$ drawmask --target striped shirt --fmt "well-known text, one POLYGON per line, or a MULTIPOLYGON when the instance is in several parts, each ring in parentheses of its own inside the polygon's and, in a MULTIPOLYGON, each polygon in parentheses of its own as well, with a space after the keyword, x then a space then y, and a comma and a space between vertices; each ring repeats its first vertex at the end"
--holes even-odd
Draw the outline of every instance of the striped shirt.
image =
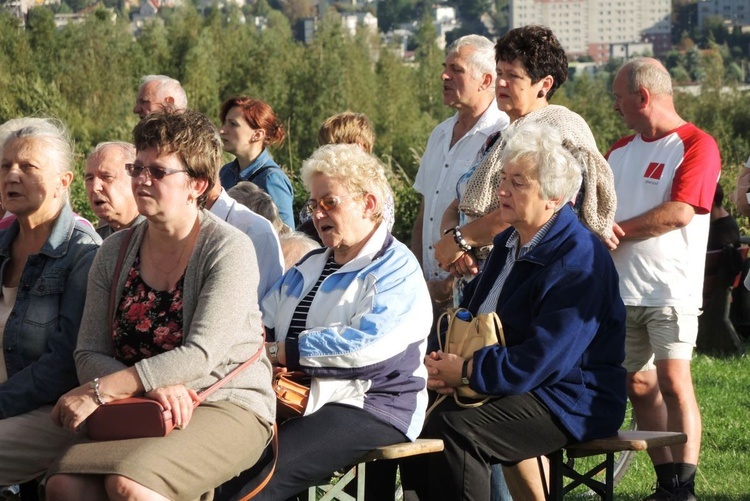
POLYGON ((309 292, 298 304, 292 317, 286 337, 298 338, 300 333, 307 329, 306 322, 311 304, 319 288, 324 280, 336 271, 340 269, 342 265, 335 262, 333 253, 331 253, 322 271, 320 276, 315 284, 309 292))
POLYGON ((558 214, 556 211, 552 216, 540 229, 529 242, 518 250, 520 239, 518 231, 514 229, 506 244, 508 251, 505 263, 498 276, 493 286, 479 308, 477 314, 484 314, 495 311, 497 307, 500 294, 505 282, 513 267, 516 261, 520 259, 533 249, 544 237, 556 219, 558 214))

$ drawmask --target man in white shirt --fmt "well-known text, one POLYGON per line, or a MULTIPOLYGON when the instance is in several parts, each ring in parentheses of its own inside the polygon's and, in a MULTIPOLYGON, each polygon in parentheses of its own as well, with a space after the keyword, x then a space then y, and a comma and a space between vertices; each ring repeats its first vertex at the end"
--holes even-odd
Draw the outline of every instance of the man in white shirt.
POLYGON ((265 295, 284 272, 283 257, 278 237, 272 225, 268 220, 252 211, 229 196, 223 188, 217 176, 213 187, 206 200, 206 209, 216 216, 248 235, 253 243, 258 261, 259 274, 260 278, 258 286, 258 301, 262 300, 265 295))
POLYGON ((433 302, 438 308, 451 304, 453 295, 452 277, 440 268, 434 256, 433 244, 441 238, 440 225, 445 210, 456 197, 456 185, 458 180, 472 165, 488 137, 508 124, 509 120, 506 114, 498 110, 495 100, 495 62, 494 45, 487 38, 476 35, 468 35, 455 40, 446 50, 446 57, 442 75, 444 104, 456 109, 456 114, 437 126, 430 135, 413 188, 422 195, 422 202, 414 225, 411 248, 421 264, 433 302))

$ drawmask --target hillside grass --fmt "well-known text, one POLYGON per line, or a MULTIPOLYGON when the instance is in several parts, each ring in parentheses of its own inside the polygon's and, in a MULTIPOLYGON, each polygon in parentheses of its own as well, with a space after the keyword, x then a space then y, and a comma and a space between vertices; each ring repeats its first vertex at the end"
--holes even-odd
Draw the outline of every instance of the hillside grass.
MULTIPOLYGON (((696 482, 696 496, 701 501, 750 501, 750 359, 747 355, 728 358, 714 358, 697 354, 692 365, 694 382, 703 423, 702 448, 696 482)), ((656 480, 648 455, 644 452, 636 455, 625 477, 615 488, 615 500, 638 501, 650 493, 656 480)), ((590 500, 597 498, 580 489, 580 494, 570 496, 570 499, 590 500)), ((745 343, 745 348, 750 354, 750 343, 745 343)))

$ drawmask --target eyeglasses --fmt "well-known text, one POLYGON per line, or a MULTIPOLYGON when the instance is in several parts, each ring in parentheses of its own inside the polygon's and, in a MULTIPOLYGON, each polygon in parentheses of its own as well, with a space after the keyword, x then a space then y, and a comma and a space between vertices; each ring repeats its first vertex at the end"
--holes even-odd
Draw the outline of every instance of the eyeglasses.
POLYGON ((126 163, 125 167, 128 175, 135 178, 140 176, 144 170, 148 172, 148 177, 151 179, 160 180, 169 175, 182 172, 189 172, 185 169, 181 170, 163 168, 158 166, 144 166, 132 163, 126 163))
POLYGON ((308 215, 312 215, 318 207, 327 212, 332 210, 337 207, 341 203, 343 199, 355 196, 353 193, 341 196, 330 196, 317 200, 312 199, 308 200, 304 206, 304 210, 308 215))

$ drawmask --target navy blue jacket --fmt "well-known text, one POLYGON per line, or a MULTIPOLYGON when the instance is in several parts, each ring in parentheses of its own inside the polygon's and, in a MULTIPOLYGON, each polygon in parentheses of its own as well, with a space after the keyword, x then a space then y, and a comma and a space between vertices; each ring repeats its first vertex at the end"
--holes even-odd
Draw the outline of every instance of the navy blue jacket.
MULTIPOLYGON (((565 206, 547 233, 537 246, 516 262, 503 287, 496 310, 503 324, 507 347, 494 346, 475 351, 470 387, 480 393, 492 395, 511 395, 531 392, 546 406, 568 432, 579 441, 614 435, 622 424, 626 406, 625 371, 621 365, 624 358, 625 310, 619 291, 618 276, 608 251, 595 235, 581 224, 569 206, 565 206)), ((508 250, 505 245, 514 229, 510 228, 497 236, 482 275, 470 283, 464 297, 469 299, 467 308, 474 314, 488 293, 505 262, 508 250)))

